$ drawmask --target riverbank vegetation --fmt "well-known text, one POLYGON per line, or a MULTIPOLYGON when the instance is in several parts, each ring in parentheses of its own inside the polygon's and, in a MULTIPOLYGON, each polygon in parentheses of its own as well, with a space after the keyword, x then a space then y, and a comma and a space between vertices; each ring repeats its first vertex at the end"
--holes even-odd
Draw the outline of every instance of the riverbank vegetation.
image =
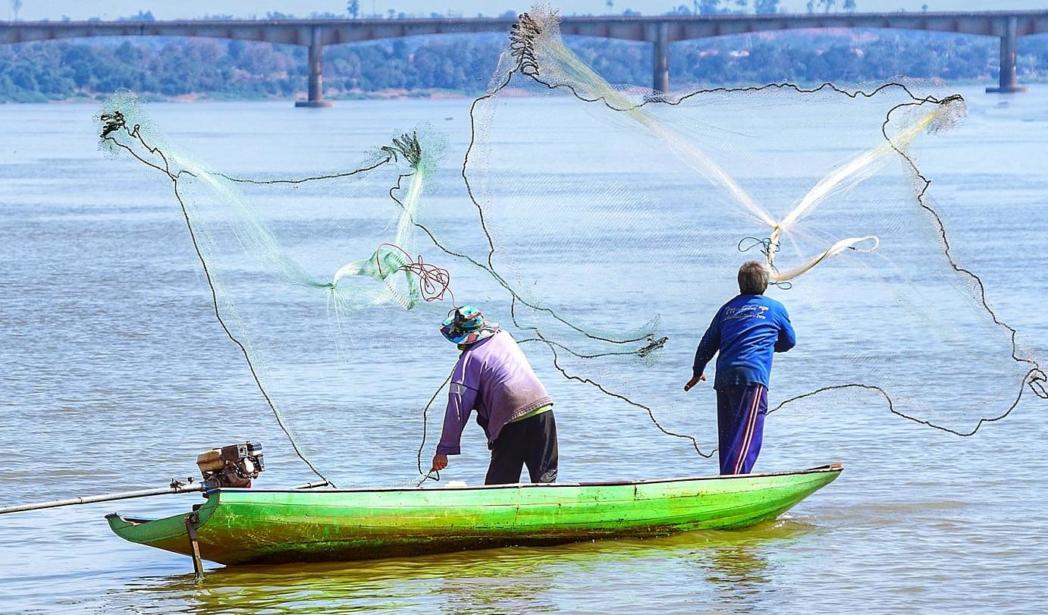
MULTIPOLYGON (((307 78, 305 48, 238 41, 175 39, 102 39, 83 41, 56 41, 0 46, 0 102, 37 102, 101 97, 125 88, 155 98, 200 97, 223 99, 287 98, 305 90, 307 78)), ((998 39, 956 35, 909 32, 851 31, 844 33, 770 33, 681 42, 671 46, 671 81, 676 89, 691 85, 751 84, 778 81, 858 83, 898 78, 995 81, 998 61, 998 39)), ((504 36, 485 34, 418 38, 326 47, 324 58, 326 96, 340 97, 447 92, 471 95, 484 90, 505 42, 504 36)), ((651 81, 651 49, 649 44, 594 39, 572 39, 568 44, 612 83, 646 86, 651 81)), ((1048 77, 1048 37, 1021 38, 1019 54, 1020 80, 1034 81, 1048 77)))

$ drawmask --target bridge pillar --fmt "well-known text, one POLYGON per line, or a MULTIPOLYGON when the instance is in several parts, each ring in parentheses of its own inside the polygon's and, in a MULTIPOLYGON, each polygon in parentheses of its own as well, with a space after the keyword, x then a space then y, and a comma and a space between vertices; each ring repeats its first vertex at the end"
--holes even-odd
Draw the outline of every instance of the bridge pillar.
POLYGON ((669 71, 669 43, 668 22, 654 23, 653 50, 653 82, 652 89, 657 93, 666 93, 670 92, 669 71))
POLYGON ((1016 63, 1017 53, 1017 30, 1018 20, 1017 16, 1005 17, 1005 26, 1000 41, 1000 64, 999 87, 986 87, 986 93, 1013 93, 1026 91, 1027 88, 1018 84, 1016 63))
POLYGON ((294 106, 302 108, 316 108, 331 107, 334 103, 323 99, 323 85, 322 62, 323 45, 321 37, 321 29, 314 26, 311 30, 308 57, 308 99, 296 101, 294 106))

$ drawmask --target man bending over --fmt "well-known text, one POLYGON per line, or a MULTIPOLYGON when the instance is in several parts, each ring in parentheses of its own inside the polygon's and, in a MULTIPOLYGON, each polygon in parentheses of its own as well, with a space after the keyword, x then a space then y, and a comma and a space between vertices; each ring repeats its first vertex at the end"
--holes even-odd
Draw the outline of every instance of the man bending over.
POLYGON ((448 455, 459 455, 461 434, 473 411, 477 410, 477 421, 486 433, 491 456, 485 485, 519 483, 522 470, 526 465, 532 483, 552 483, 556 481, 558 469, 558 446, 552 399, 535 374, 529 362, 511 335, 489 320, 478 310, 468 305, 456 309, 443 324, 441 331, 445 338, 457 345, 460 353, 450 381, 450 389, 441 438, 431 467, 439 472, 448 466, 448 455))

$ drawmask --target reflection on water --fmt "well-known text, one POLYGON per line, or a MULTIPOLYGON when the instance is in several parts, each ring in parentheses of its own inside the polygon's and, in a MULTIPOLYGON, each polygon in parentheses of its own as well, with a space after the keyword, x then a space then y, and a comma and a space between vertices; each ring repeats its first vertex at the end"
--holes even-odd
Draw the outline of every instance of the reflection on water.
POLYGON ((702 566, 706 573, 706 579, 717 591, 723 602, 729 604, 735 601, 745 601, 745 597, 757 594, 761 588, 768 583, 768 562, 750 543, 736 546, 714 549, 708 556, 708 561, 702 566))
MULTIPOLYGON (((696 532, 649 539, 601 541, 537 548, 509 548, 364 562, 231 567, 209 571, 199 587, 190 572, 168 577, 144 577, 105 597, 106 608, 155 612, 281 612, 324 613, 332 611, 430 609, 447 613, 548 612, 563 610, 625 610, 614 605, 614 593, 607 594, 608 604, 593 603, 605 579, 616 579, 617 591, 624 585, 644 586, 652 593, 676 593, 678 599, 697 598, 708 604, 719 604, 721 609, 744 611, 772 598, 763 588, 770 582, 768 550, 779 550, 798 537, 817 531, 816 526, 789 518, 745 530, 696 532)), ((634 609, 638 596, 631 596, 627 603, 634 609)))

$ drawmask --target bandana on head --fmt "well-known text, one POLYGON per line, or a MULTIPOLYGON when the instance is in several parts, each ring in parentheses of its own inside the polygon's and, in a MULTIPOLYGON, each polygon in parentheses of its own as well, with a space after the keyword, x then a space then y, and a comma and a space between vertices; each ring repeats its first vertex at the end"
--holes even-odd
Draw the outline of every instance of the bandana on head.
POLYGON ((499 325, 485 320, 483 313, 471 305, 466 305, 452 311, 447 319, 442 323, 441 332, 446 339, 458 345, 470 345, 492 336, 499 331, 499 325))

